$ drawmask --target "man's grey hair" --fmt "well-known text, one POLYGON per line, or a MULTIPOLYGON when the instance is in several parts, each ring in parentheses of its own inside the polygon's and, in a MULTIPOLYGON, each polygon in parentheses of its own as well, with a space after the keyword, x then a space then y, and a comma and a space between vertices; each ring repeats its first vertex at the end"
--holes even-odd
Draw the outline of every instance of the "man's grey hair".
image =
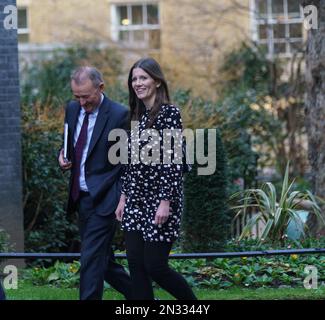
POLYGON ((88 79, 91 80, 92 83, 95 88, 98 88, 100 84, 104 82, 103 77, 100 71, 94 67, 88 66, 83 66, 76 68, 71 74, 71 81, 73 80, 78 85, 84 84, 88 79))

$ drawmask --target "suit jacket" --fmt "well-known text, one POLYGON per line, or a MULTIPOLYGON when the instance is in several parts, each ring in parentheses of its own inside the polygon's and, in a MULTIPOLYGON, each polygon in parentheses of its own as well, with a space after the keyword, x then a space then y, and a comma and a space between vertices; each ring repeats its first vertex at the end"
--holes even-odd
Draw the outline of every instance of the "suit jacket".
MULTIPOLYGON (((120 179, 122 167, 121 164, 114 165, 109 162, 108 157, 109 148, 116 142, 108 142, 108 133, 113 129, 119 128, 126 129, 128 121, 128 110, 123 106, 111 100, 105 96, 99 108, 86 159, 85 164, 85 177, 87 186, 90 194, 94 202, 97 214, 106 215, 113 213, 117 206, 120 196, 120 192, 121 184, 120 179)), ((68 159, 74 163, 74 153, 73 138, 81 106, 78 101, 72 101, 67 104, 65 115, 65 122, 68 123, 68 159)), ((73 175, 73 170, 71 170, 69 189, 69 196, 67 208, 69 214, 77 209, 71 198, 71 191, 73 175)))

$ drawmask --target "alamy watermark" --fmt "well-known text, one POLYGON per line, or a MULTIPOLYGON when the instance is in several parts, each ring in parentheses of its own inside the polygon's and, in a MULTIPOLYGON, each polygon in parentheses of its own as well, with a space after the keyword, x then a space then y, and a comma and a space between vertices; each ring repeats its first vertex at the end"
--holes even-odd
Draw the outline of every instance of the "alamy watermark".
POLYGON ((318 29, 318 10, 316 6, 314 5, 308 5, 304 7, 302 7, 302 9, 304 17, 303 23, 306 30, 314 29, 318 29))
POLYGON ((18 289, 18 271, 16 266, 12 265, 8 265, 4 267, 3 274, 4 276, 3 281, 3 285, 4 289, 8 290, 11 289, 18 289))
POLYGON ((194 130, 190 129, 163 129, 159 131, 155 129, 145 129, 141 131, 139 125, 139 121, 131 121, 131 134, 130 138, 124 129, 115 129, 110 132, 108 138, 108 142, 116 142, 110 148, 108 154, 108 159, 111 164, 141 164, 158 166, 163 165, 189 165, 194 164, 194 159, 198 165, 198 175, 212 175, 216 169, 216 147, 217 142, 216 137, 216 129, 198 129, 194 130))
POLYGON ((307 275, 304 280, 303 283, 304 287, 308 290, 313 289, 317 289, 318 287, 318 270, 316 266, 311 265, 307 265, 304 269, 304 273, 308 274, 307 275))
POLYGON ((6 16, 3 21, 4 29, 9 30, 17 30, 18 28, 18 10, 16 6, 12 5, 8 5, 4 7, 4 11, 3 12, 6 16))

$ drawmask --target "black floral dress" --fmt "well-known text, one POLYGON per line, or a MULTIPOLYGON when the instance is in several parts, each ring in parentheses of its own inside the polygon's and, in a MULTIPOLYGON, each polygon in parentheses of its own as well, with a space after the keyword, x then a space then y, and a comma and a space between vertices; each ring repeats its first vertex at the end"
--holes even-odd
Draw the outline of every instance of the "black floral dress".
MULTIPOLYGON (((131 128, 131 139, 129 139, 129 163, 126 168, 122 177, 122 193, 126 195, 126 202, 122 222, 122 229, 125 231, 138 231, 142 233, 144 241, 154 241, 173 242, 179 235, 180 224, 183 205, 183 164, 174 157, 172 162, 166 163, 163 158, 164 146, 163 140, 164 134, 168 136, 171 132, 163 129, 179 129, 174 131, 182 132, 182 122, 179 109, 172 105, 163 105, 158 115, 151 128, 156 132, 157 136, 155 142, 149 134, 147 139, 143 139, 142 133, 146 128, 146 124, 148 120, 148 110, 144 113, 139 121, 137 130, 131 128), (171 214, 168 219, 164 224, 154 225, 155 215, 161 200, 170 200, 171 214), (152 155, 155 150, 160 150, 160 161, 142 161, 140 156, 140 162, 132 161, 132 157, 136 156, 136 151, 141 157, 141 152, 144 152, 149 142, 151 143, 152 155), (131 148, 131 141, 138 143, 138 148, 131 148), (137 138, 141 135, 141 139, 137 138)), ((172 153, 175 145, 171 143, 172 147, 168 149, 172 153)))

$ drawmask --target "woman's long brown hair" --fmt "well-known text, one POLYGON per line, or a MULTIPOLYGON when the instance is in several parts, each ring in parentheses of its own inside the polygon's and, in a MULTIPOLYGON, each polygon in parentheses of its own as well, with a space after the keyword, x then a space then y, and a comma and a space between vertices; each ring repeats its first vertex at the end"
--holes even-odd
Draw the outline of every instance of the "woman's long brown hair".
POLYGON ((160 85, 157 89, 154 104, 149 113, 149 120, 146 126, 148 128, 150 128, 157 117, 159 113, 160 109, 162 105, 170 103, 170 98, 167 83, 163 74, 160 66, 157 61, 152 58, 144 58, 139 60, 131 67, 128 78, 129 97, 130 115, 131 121, 138 121, 146 110, 144 103, 137 96, 132 86, 132 76, 134 68, 140 68, 150 75, 154 80, 160 83, 160 85))

